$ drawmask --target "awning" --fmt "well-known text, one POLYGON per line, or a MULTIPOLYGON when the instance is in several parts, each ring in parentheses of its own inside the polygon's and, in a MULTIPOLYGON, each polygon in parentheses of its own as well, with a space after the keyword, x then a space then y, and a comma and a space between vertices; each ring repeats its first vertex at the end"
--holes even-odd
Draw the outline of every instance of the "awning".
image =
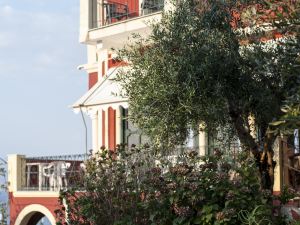
POLYGON ((115 79, 118 72, 119 68, 110 68, 107 73, 108 75, 101 80, 103 81, 98 82, 87 92, 78 100, 71 106, 76 111, 81 109, 79 108, 87 108, 95 106, 100 106, 104 110, 110 107, 115 109, 120 106, 125 107, 123 108, 128 108, 127 98, 123 96, 124 94, 120 85, 115 79))

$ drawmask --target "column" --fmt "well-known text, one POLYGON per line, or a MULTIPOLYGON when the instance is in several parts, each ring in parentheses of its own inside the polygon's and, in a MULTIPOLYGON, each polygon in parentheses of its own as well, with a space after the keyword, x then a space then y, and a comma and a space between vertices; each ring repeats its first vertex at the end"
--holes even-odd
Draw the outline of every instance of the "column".
POLYGON ((105 129, 104 127, 105 133, 105 140, 106 148, 109 148, 108 144, 109 142, 109 138, 108 131, 109 133, 108 125, 109 127, 108 120, 109 122, 108 113, 108 108, 104 110, 105 114, 105 121, 104 119, 105 125, 105 129))
POLYGON ((283 185, 283 146, 283 142, 281 138, 279 137, 277 137, 276 141, 275 139, 273 150, 274 148, 274 155, 273 160, 277 161, 276 162, 276 165, 274 169, 274 179, 273 192, 275 195, 280 193, 282 189, 283 185))
POLYGON ((203 131, 199 131, 199 155, 201 156, 205 156, 206 154, 206 146, 207 148, 206 144, 207 146, 206 139, 206 133, 203 131))
POLYGON ((291 186, 291 183, 289 169, 290 163, 289 156, 291 156, 291 152, 287 145, 287 136, 282 136, 281 139, 281 155, 282 153, 281 158, 282 168, 283 186, 291 186))
POLYGON ((96 53, 97 57, 96 61, 97 63, 98 81, 100 81, 101 80, 103 76, 102 77, 103 66, 102 62, 103 62, 104 55, 103 48, 102 50, 103 46, 103 45, 102 41, 98 41, 100 42, 97 42, 96 47, 96 53))
POLYGON ((103 118, 102 113, 102 108, 99 108, 98 111, 98 147, 101 148, 104 144, 102 138, 103 134, 103 130, 102 128, 103 124, 102 122, 103 118))
POLYGON ((13 154, 15 155, 8 155, 8 191, 11 192, 15 192, 21 189, 22 185, 22 177, 25 177, 25 171, 23 167, 24 163, 26 163, 25 160, 25 156, 23 155, 19 155, 13 154), (21 170, 23 169, 24 171, 21 170))
POLYGON ((90 117, 91 115, 92 125, 92 148, 94 153, 98 151, 99 150, 98 145, 98 113, 95 109, 95 111, 92 111, 90 117))
POLYGON ((206 126, 204 122, 201 122, 199 125, 199 135, 198 133, 199 139, 199 155, 201 156, 205 156, 207 153, 207 135, 205 131, 204 131, 206 126))
POLYGON ((121 144, 122 142, 122 132, 123 134, 122 127, 122 107, 120 106, 118 106, 116 110, 116 145, 121 144))
POLYGON ((108 53, 107 49, 103 49, 102 50, 103 46, 102 42, 98 42, 96 47, 96 51, 98 58, 97 65, 98 63, 98 81, 99 81, 104 78, 102 77, 107 74, 108 66, 108 53))
POLYGON ((89 27, 91 26, 90 21, 90 17, 91 15, 89 5, 90 7, 90 2, 86 0, 80 0, 80 23, 79 21, 80 27, 79 38, 80 42, 82 42, 86 41, 88 34, 89 27))

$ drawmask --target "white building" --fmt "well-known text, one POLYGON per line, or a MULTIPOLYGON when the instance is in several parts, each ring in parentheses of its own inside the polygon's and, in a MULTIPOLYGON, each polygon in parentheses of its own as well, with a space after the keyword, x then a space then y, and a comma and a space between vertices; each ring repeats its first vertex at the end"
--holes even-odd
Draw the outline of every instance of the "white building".
MULTIPOLYGON (((103 146, 114 149, 117 144, 124 143, 130 145, 143 143, 144 137, 141 132, 125 120, 128 110, 128 106, 127 99, 120 96, 121 90, 120 85, 111 80, 116 74, 122 63, 117 62, 113 59, 116 53, 110 49, 120 49, 130 41, 130 38, 133 33, 145 36, 152 32, 148 22, 160 21, 162 10, 167 10, 168 4, 160 0, 80 0, 80 42, 87 46, 87 63, 78 67, 85 70, 88 74, 89 84, 89 90, 72 107, 78 112, 83 111, 89 115, 92 121, 92 148, 95 152, 103 146)), ((196 137, 191 137, 188 143, 188 147, 196 147, 200 149, 201 154, 205 154, 205 147, 206 139, 204 133, 196 137)))

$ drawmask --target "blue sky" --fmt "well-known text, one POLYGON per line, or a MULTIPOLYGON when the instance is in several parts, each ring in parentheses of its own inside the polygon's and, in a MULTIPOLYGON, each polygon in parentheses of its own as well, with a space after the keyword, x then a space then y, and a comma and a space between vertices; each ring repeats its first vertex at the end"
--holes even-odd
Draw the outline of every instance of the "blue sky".
POLYGON ((77 65, 86 63, 86 55, 85 46, 78 43, 79 17, 79 0, 0 0, 0 133, 0 157, 5 158, 7 154, 19 153, 34 156, 80 153, 85 152, 84 139, 84 127, 80 115, 74 114, 69 106, 79 98, 87 89, 87 76, 85 72, 76 70, 77 65))

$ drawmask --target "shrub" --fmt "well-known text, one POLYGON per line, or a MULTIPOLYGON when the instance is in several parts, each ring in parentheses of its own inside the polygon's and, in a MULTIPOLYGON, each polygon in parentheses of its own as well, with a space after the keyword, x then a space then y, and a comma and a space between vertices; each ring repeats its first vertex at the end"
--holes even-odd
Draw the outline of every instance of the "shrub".
MULTIPOLYGON (((243 224, 239 215, 239 211, 251 212, 255 209, 257 219, 263 224, 272 219, 272 210, 268 202, 272 193, 260 189, 255 162, 252 157, 244 154, 239 155, 239 159, 234 163, 227 160, 219 150, 215 151, 214 155, 202 157, 198 156, 196 152, 192 151, 174 156, 164 156, 160 154, 156 154, 154 150, 148 147, 130 149, 123 147, 119 147, 116 152, 103 149, 97 154, 93 155, 86 163, 86 173, 84 177, 85 191, 68 190, 61 193, 61 198, 67 205, 67 220, 71 225, 84 224, 114 225, 153 224, 161 225, 176 224, 243 224)), ((59 216, 65 210, 61 209, 58 213, 59 216)))

